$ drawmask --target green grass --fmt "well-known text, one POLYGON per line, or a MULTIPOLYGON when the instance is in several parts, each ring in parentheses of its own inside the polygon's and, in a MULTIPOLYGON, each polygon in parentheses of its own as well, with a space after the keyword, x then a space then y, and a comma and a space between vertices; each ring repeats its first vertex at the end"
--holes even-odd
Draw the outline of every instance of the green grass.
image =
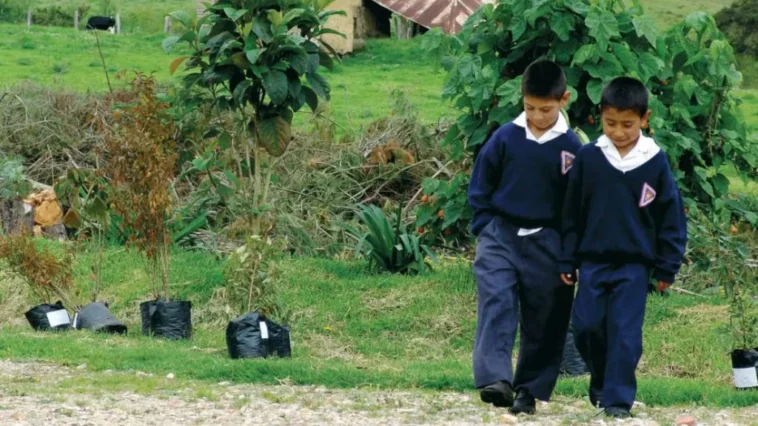
MULTIPOLYGON (((170 372, 186 380, 273 383, 285 380, 298 384, 317 384, 339 388, 362 387, 447 389, 461 391, 472 389, 471 351, 476 319, 475 289, 469 264, 463 262, 442 266, 438 271, 423 277, 376 275, 366 270, 365 264, 313 259, 290 259, 281 264, 284 279, 282 301, 293 313, 293 358, 288 360, 261 360, 231 361, 227 356, 224 338, 225 323, 230 317, 211 296, 222 283, 221 264, 209 255, 176 251, 173 260, 175 297, 192 300, 195 334, 191 342, 174 342, 145 338, 139 335, 138 303, 149 298, 151 285, 140 259, 130 253, 111 249, 107 260, 104 295, 118 317, 126 321, 131 330, 128 337, 96 335, 85 332, 50 334, 32 332, 19 315, 33 303, 30 299, 20 310, 1 306, 4 312, 16 312, 16 326, 3 326, 0 335, 0 358, 49 361, 73 366, 86 363, 91 370, 139 370, 164 375, 170 372)), ((732 390, 728 332, 724 329, 728 316, 722 301, 675 295, 650 299, 645 330, 645 353, 640 368, 640 400, 650 405, 702 404, 712 406, 744 406, 758 403, 758 394, 732 390)), ((561 380, 556 391, 561 395, 584 396, 587 378, 561 380)), ((92 254, 81 254, 76 269, 77 287, 86 295, 89 264, 92 254)), ((8 294, 18 287, 0 285, 0 300, 9 300, 8 294)), ((9 318, 0 318, 6 325, 9 318)))
MULTIPOLYGON (((424 60, 419 41, 396 41, 386 40, 370 40, 364 51, 347 58, 332 72, 325 72, 332 85, 333 120, 345 131, 353 133, 377 119, 387 115, 392 107, 390 94, 397 89, 405 91, 410 100, 416 105, 425 121, 434 122, 452 113, 451 108, 440 101, 444 74, 424 60)), ((26 81, 46 86, 100 92, 107 90, 107 84, 93 34, 69 29, 36 27, 27 31, 18 25, 0 25, 0 68, 3 72, 2 85, 6 87, 26 81)), ((178 50, 169 55, 162 51, 161 42, 164 36, 160 34, 130 34, 118 36, 101 33, 100 42, 104 58, 111 75, 121 70, 154 72, 160 80, 167 81, 171 79, 168 68, 172 60, 184 52, 178 50)), ((300 124, 308 120, 309 114, 303 111, 299 116, 300 124)), ((116 85, 124 83, 111 80, 116 85)))
MULTIPOLYGON (((652 15, 661 27, 669 27, 680 21, 692 12, 699 11, 704 11, 713 14, 735 2, 732 0, 640 0, 646 13, 652 15)), ((631 1, 626 3, 631 4, 631 1)))

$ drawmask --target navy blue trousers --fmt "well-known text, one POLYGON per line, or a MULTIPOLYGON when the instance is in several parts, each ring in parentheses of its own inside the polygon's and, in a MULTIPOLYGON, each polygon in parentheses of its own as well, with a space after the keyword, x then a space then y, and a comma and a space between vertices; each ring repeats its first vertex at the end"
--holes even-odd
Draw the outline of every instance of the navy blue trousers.
POLYGON ((560 236, 556 230, 546 228, 535 234, 518 237, 518 229, 497 216, 479 234, 474 270, 478 291, 478 320, 473 359, 475 386, 479 388, 501 381, 507 381, 516 389, 527 389, 535 398, 547 401, 553 392, 559 373, 574 293, 574 288, 561 283, 557 262, 560 246, 560 236), (511 360, 519 322, 521 333, 520 347, 515 376, 511 360))
POLYGON ((642 354, 642 332, 650 271, 645 265, 633 264, 611 265, 607 264, 583 263, 579 271, 579 287, 573 310, 573 327, 577 347, 589 369, 591 374, 590 391, 596 395, 600 404, 604 407, 618 406, 630 409, 635 401, 637 385, 635 371, 642 354))

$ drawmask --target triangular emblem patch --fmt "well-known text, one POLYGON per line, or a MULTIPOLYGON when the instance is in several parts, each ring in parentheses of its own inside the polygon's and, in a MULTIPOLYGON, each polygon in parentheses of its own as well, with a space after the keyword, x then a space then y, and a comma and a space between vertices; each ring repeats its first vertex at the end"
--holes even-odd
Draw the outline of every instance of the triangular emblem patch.
POLYGON ((644 183, 640 200, 639 206, 642 208, 647 206, 653 202, 656 196, 656 192, 648 183, 644 183))
POLYGON ((561 166, 562 174, 567 174, 570 170, 572 168, 575 157, 575 155, 567 151, 561 151, 561 166))

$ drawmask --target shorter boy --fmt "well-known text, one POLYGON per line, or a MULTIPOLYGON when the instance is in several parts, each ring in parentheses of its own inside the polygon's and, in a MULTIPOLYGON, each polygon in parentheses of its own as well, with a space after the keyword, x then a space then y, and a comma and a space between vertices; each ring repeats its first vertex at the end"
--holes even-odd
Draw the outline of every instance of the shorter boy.
POLYGON ((642 331, 648 286, 651 274, 658 283, 658 291, 663 291, 671 285, 682 263, 687 237, 683 203, 665 154, 652 139, 642 135, 641 129, 647 127, 650 112, 648 108, 648 91, 639 80, 623 77, 613 80, 603 91, 601 103, 603 136, 579 150, 570 173, 562 226, 563 247, 560 264, 561 278, 565 284, 572 285, 577 281, 574 272, 579 267, 580 284, 573 310, 573 323, 577 346, 591 373, 589 396, 593 405, 604 408, 606 415, 617 418, 629 417, 636 393, 635 371, 642 354, 642 331))

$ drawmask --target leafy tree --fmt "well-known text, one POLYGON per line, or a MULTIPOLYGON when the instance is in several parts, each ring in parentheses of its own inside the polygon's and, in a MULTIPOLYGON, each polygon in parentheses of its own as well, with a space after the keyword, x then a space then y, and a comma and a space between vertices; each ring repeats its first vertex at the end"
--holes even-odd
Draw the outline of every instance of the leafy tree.
MULTIPOLYGON (((443 65, 448 72, 442 96, 462 112, 450 130, 445 141, 457 159, 468 160, 499 126, 509 121, 521 111, 521 75, 528 64, 541 57, 554 60, 565 69, 572 97, 568 113, 572 123, 594 138, 601 134, 598 105, 603 87, 613 77, 624 75, 640 78, 651 91, 651 108, 653 112, 649 130, 668 155, 689 207, 705 206, 707 211, 729 216, 724 196, 728 194, 730 180, 722 173, 723 167, 732 167, 744 178, 754 175, 758 162, 758 146, 748 136, 738 109, 739 101, 731 91, 740 84, 741 75, 736 69, 733 49, 716 26, 712 17, 702 12, 691 14, 682 22, 665 32, 658 30, 652 16, 645 14, 636 0, 630 8, 621 0, 557 0, 553 1, 501 0, 498 5, 484 5, 469 19, 460 35, 453 42, 455 55, 444 56, 443 65)), ((439 41, 439 34, 433 32, 427 46, 449 49, 451 43, 439 41)), ((752 213, 747 219, 755 221, 758 217, 752 213)))
POLYGON ((162 44, 168 52, 178 43, 186 43, 192 51, 191 55, 178 57, 170 66, 173 73, 186 61, 186 74, 182 77, 186 87, 200 87, 210 91, 218 111, 233 111, 237 119, 236 132, 222 133, 192 167, 213 179, 214 169, 224 166, 217 160, 225 152, 233 152, 237 163, 236 171, 225 170, 227 186, 218 188, 246 200, 245 209, 253 234, 261 235, 260 216, 265 211, 273 159, 284 154, 291 140, 293 115, 306 105, 315 111, 321 99, 329 99, 330 86, 318 69, 322 66, 332 68, 334 50, 319 37, 325 34, 340 34, 324 26, 328 18, 345 12, 325 9, 333 0, 220 0, 206 9, 206 14, 196 22, 184 11, 173 12, 171 16, 181 22, 186 29, 185 34, 167 37, 162 44))

